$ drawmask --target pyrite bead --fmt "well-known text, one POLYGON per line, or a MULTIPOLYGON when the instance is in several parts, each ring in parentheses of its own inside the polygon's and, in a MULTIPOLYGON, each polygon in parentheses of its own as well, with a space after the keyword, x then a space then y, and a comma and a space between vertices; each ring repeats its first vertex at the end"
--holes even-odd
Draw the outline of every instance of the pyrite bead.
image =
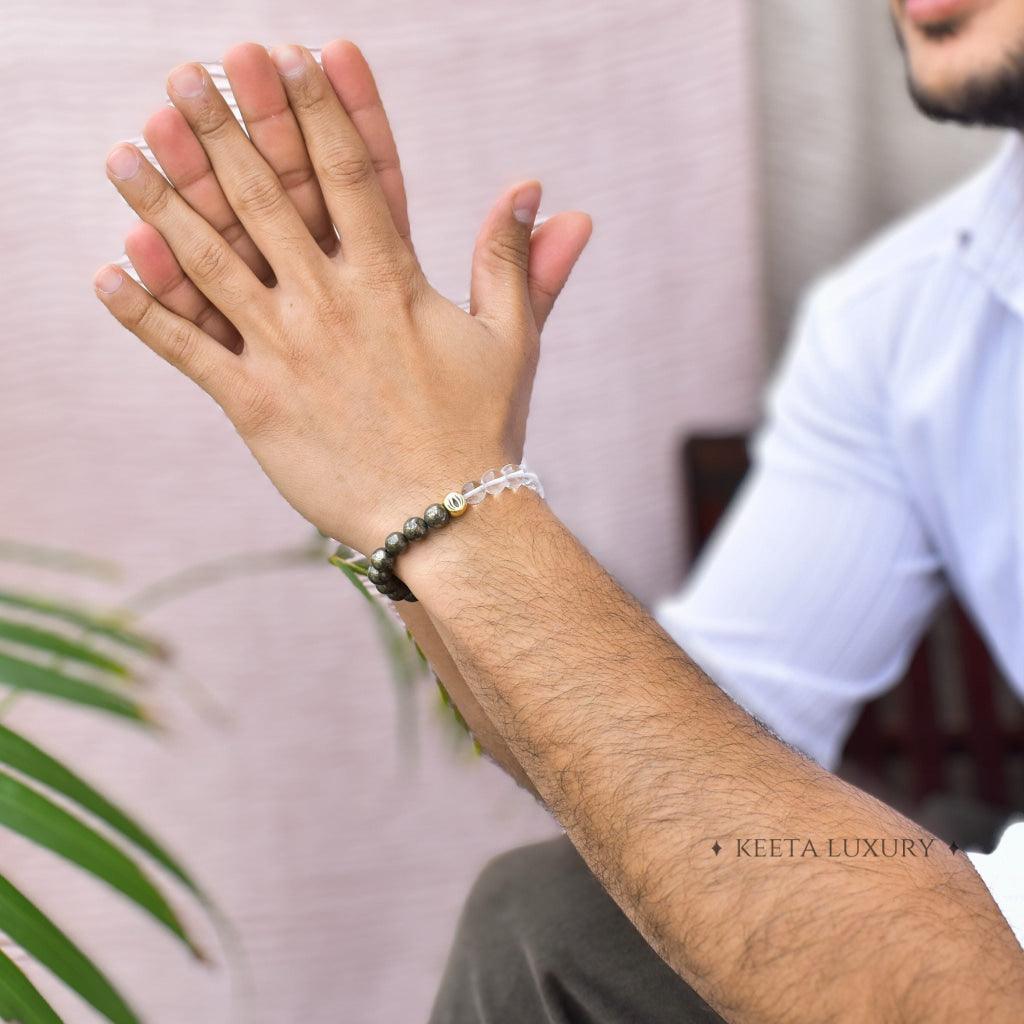
POLYGON ((423 518, 417 517, 412 517, 406 521, 403 527, 403 533, 407 540, 412 541, 423 538, 427 532, 427 524, 423 518))
POLYGON ((371 555, 369 561, 371 566, 382 572, 392 572, 394 565, 394 557, 383 548, 377 548, 371 555))
POLYGON ((403 533, 397 532, 393 532, 387 536, 384 543, 384 547, 387 552, 393 556, 401 554, 409 545, 409 541, 403 533))
POLYGON ((373 585, 383 584, 394 578, 391 572, 381 570, 371 564, 367 569, 367 577, 373 585))
POLYGON ((408 587, 401 580, 397 581, 397 586, 390 590, 387 596, 395 602, 405 600, 406 596, 411 593, 408 587))
POLYGON ((450 522, 451 516, 443 504, 437 503, 431 505, 425 510, 423 518, 428 527, 435 529, 441 528, 445 526, 450 522))

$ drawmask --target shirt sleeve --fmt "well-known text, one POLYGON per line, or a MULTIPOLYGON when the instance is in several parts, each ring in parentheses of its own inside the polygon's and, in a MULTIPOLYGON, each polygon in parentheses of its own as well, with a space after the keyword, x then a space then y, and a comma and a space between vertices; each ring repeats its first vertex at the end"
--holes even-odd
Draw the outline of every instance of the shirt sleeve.
POLYGON ((969 858, 982 879, 1024 951, 1024 822, 1018 822, 1006 830, 997 848, 992 854, 968 853, 969 858))
POLYGON ((869 330, 860 330, 856 318, 842 314, 818 289, 804 306, 790 350, 769 393, 766 422, 754 441, 752 470, 682 592, 659 602, 653 611, 663 627, 728 694, 782 738, 829 768, 834 767, 861 705, 898 681, 945 588, 937 555, 915 509, 890 446, 884 364, 869 330))

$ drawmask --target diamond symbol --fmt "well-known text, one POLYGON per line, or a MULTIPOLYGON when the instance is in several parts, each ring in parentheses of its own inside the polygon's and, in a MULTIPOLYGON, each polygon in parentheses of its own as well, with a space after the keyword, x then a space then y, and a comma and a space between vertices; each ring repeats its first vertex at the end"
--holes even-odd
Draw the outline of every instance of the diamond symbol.
POLYGON ((721 851, 722 847, 720 845, 717 840, 716 840, 712 847, 712 849, 717 857, 721 851))
POLYGON ((951 853, 956 854, 960 848, 957 843, 954 841, 949 844, 949 849, 951 853))

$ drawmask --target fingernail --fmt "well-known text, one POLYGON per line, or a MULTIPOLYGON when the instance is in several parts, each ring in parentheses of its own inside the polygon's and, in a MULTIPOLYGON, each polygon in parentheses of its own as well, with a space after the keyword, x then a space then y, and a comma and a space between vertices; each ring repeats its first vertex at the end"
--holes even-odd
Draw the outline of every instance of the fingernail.
POLYGON ((304 56, 301 50, 293 45, 275 46, 270 53, 271 57, 280 73, 286 77, 296 77, 304 70, 305 64, 304 56))
POLYGON ((107 166, 110 172, 119 179, 124 180, 131 179, 138 172, 140 164, 140 156, 138 150, 128 145, 118 145, 107 156, 107 166))
POLYGON ((541 197, 541 186, 537 183, 531 183, 518 190, 513 197, 513 213, 516 220, 523 224, 532 224, 535 220, 539 208, 541 197))
POLYGON ((94 285, 95 289, 106 294, 111 294, 117 291, 121 286, 123 282, 123 276, 114 266, 108 265, 99 270, 94 278, 94 285))
POLYGON ((205 79, 200 69, 195 64, 186 64, 172 71, 169 77, 169 83, 173 91, 182 98, 193 98, 201 94, 205 87, 205 79))

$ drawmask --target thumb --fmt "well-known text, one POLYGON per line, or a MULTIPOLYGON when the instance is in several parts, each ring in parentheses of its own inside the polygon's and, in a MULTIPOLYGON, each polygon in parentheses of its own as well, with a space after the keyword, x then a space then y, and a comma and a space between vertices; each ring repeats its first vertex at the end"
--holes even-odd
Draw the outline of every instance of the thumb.
POLYGON ((538 181, 529 181, 515 186, 504 193, 488 214, 477 237, 473 258, 470 297, 470 312, 485 319, 509 323, 532 322, 528 277, 531 235, 541 197, 541 187, 538 181))
POLYGON ((529 268, 529 287, 530 301, 537 330, 541 332, 554 304, 591 235, 592 225, 590 216, 578 211, 568 211, 555 214, 532 233, 529 268))

